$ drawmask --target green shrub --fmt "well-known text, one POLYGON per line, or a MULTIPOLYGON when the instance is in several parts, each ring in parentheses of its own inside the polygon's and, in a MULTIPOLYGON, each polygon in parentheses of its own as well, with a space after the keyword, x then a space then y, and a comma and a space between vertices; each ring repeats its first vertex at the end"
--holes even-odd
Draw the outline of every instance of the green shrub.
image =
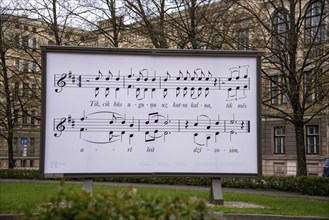
POLYGON ((147 195, 139 194, 136 188, 130 188, 126 191, 121 191, 101 192, 94 196, 91 196, 90 194, 83 191, 65 190, 61 189, 55 196, 51 198, 49 203, 45 203, 38 208, 36 215, 31 212, 32 209, 27 209, 23 212, 22 219, 38 219, 42 220, 57 219, 86 219, 90 220, 107 219, 128 219, 201 219, 211 219, 210 215, 212 210, 208 207, 206 201, 195 198, 187 199, 182 196, 171 197, 167 196, 150 194, 147 195))
POLYGON ((0 179, 38 179, 40 175, 39 172, 39 170, 33 169, 0 169, 0 179))

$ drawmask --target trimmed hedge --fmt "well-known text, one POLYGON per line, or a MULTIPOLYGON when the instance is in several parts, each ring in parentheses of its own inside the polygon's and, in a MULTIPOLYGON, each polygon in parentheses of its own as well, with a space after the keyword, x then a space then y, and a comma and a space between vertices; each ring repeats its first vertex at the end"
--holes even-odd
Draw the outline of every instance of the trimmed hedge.
POLYGON ((0 169, 0 179, 39 179, 40 174, 39 170, 31 169, 0 169))
MULTIPOLYGON (((233 177, 222 178, 222 187, 254 189, 269 190, 274 190, 296 192, 308 195, 329 196, 329 178, 325 177, 309 176, 298 177, 290 176, 282 177, 284 176, 265 176, 261 177, 257 177, 253 178, 247 177, 231 178, 233 177)), ((94 178, 94 181, 101 182, 113 182, 134 183, 157 184, 177 185, 210 186, 211 182, 210 178, 201 178, 179 177, 159 177, 139 178, 135 178, 94 178)), ((15 169, 0 169, 0 179, 39 179, 39 170, 15 169)))

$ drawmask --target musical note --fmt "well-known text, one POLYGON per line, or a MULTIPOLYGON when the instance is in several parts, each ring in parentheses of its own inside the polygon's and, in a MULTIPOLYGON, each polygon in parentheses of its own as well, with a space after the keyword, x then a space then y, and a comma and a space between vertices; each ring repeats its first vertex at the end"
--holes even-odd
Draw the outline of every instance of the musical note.
POLYGON ((104 79, 107 81, 108 81, 113 78, 113 75, 111 71, 109 69, 109 75, 104 79))
POLYGON ((95 99, 97 97, 99 93, 99 89, 101 88, 97 87, 95 89, 95 99))
POLYGON ((181 80, 179 79, 183 78, 183 72, 182 74, 181 70, 179 70, 179 76, 175 78, 177 79, 175 80, 181 80))
POLYGON ((168 89, 166 88, 164 88, 163 91, 163 98, 165 98, 166 97, 168 93, 168 89))
POLYGON ((176 90, 176 98, 180 93, 180 87, 177 87, 176 90))
MULTIPOLYGON (((105 89, 105 98, 108 96, 110 92, 110 88, 108 87, 106 88, 105 89)), ((97 95, 98 95, 98 94, 97 93, 97 95)))
POLYGON ((103 76, 103 75, 99 69, 97 77, 95 79, 96 81, 100 80, 103 76))

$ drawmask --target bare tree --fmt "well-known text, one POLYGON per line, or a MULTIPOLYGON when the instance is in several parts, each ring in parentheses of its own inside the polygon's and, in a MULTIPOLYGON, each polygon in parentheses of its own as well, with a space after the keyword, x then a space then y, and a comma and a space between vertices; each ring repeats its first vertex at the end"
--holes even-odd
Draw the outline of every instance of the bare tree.
POLYGON ((79 44, 80 42, 76 39, 74 39, 74 42, 70 41, 66 38, 76 32, 73 27, 78 23, 75 23, 77 19, 76 18, 81 6, 79 4, 75 4, 70 1, 60 0, 36 0, 32 1, 26 0, 22 0, 22 7, 21 9, 27 16, 38 19, 40 21, 42 21, 42 25, 45 27, 43 31, 39 31, 38 34, 42 35, 42 37, 48 40, 47 44, 61 45, 70 43, 71 44, 79 44))
POLYGON ((328 102, 329 74, 328 62, 329 58, 329 51, 325 44, 325 40, 328 36, 325 27, 325 23, 328 22, 328 7, 329 5, 327 0, 310 1, 296 1, 292 0, 282 1, 268 0, 260 1, 234 0, 236 6, 230 11, 242 11, 250 16, 254 23, 257 23, 258 28, 254 34, 257 45, 253 45, 253 47, 264 51, 262 62, 262 74, 265 87, 263 91, 263 116, 285 120, 293 125, 295 132, 295 136, 297 156, 297 176, 307 175, 305 148, 305 136, 304 126, 314 118, 325 113, 329 106, 328 102), (277 105, 281 103, 287 103, 287 105, 277 105))
POLYGON ((134 32, 150 40, 155 48, 161 48, 176 47, 183 49, 198 49, 202 48, 207 49, 217 49, 221 48, 225 34, 221 33, 226 30, 220 27, 223 22, 222 21, 225 10, 229 8, 230 1, 227 1, 227 4, 222 4, 219 6, 216 1, 210 0, 176 0, 168 1, 164 0, 160 1, 146 0, 126 0, 125 4, 131 19, 134 23, 131 27, 132 32, 134 32))
POLYGON ((17 94, 15 94, 15 82, 21 81, 20 76, 16 74, 15 70, 12 64, 12 59, 13 49, 17 47, 16 34, 12 31, 15 27, 19 25, 19 21, 17 17, 13 14, 16 5, 10 4, 6 4, 3 2, 1 2, 2 11, 0 17, 0 70, 0 96, 1 100, 0 105, 0 137, 4 139, 7 143, 8 155, 8 167, 11 168, 15 167, 13 144, 14 133, 17 126, 18 116, 16 112, 20 111, 23 105, 23 104, 17 102, 17 94))
POLYGON ((168 6, 168 2, 165 0, 156 1, 158 0, 124 0, 127 11, 126 13, 130 15, 130 19, 133 23, 133 25, 129 26, 129 30, 133 33, 135 33, 146 38, 150 40, 155 48, 168 48, 169 46, 167 36, 166 17, 167 11, 171 9, 168 6))
POLYGON ((86 23, 90 30, 94 30, 98 38, 98 44, 104 46, 119 47, 120 39, 120 34, 124 27, 124 15, 123 2, 119 0, 83 0, 79 3, 83 9, 78 14, 74 13, 84 22, 86 23))
POLYGON ((205 38, 204 31, 207 27, 206 19, 210 19, 211 15, 208 14, 211 1, 207 0, 175 0, 171 2, 175 8, 175 12, 170 15, 170 23, 175 29, 174 35, 180 48, 200 49, 204 45, 202 45, 205 38))

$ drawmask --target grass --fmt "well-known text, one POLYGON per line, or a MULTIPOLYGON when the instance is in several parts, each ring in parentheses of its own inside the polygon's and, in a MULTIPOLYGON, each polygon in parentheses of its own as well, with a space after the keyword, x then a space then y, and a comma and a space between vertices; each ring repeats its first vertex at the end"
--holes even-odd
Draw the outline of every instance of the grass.
MULTIPOLYGON (((262 209, 252 208, 235 208, 224 206, 216 206, 214 210, 226 213, 257 214, 269 214, 295 216, 314 216, 329 217, 329 200, 320 200, 312 198, 304 198, 288 196, 260 195, 232 192, 224 192, 224 198, 225 202, 245 202, 263 206, 266 207, 262 209)), ((0 214, 9 213, 19 214, 21 209, 29 206, 36 207, 40 204, 49 200, 51 196, 57 192, 58 183, 34 183, 30 182, 10 183, 1 182, 0 185, 0 214)), ((209 191, 198 190, 167 189, 169 188, 144 188, 140 187, 137 192, 145 194, 149 193, 156 194, 164 194, 169 196, 180 195, 178 194, 188 197, 192 197, 192 196, 208 200, 209 196, 209 191)), ((102 191, 126 190, 126 187, 122 187, 98 185, 93 185, 93 192, 94 195, 102 191)), ((74 184, 66 183, 65 187, 68 187, 73 190, 81 190, 83 186, 82 184, 74 184)))

